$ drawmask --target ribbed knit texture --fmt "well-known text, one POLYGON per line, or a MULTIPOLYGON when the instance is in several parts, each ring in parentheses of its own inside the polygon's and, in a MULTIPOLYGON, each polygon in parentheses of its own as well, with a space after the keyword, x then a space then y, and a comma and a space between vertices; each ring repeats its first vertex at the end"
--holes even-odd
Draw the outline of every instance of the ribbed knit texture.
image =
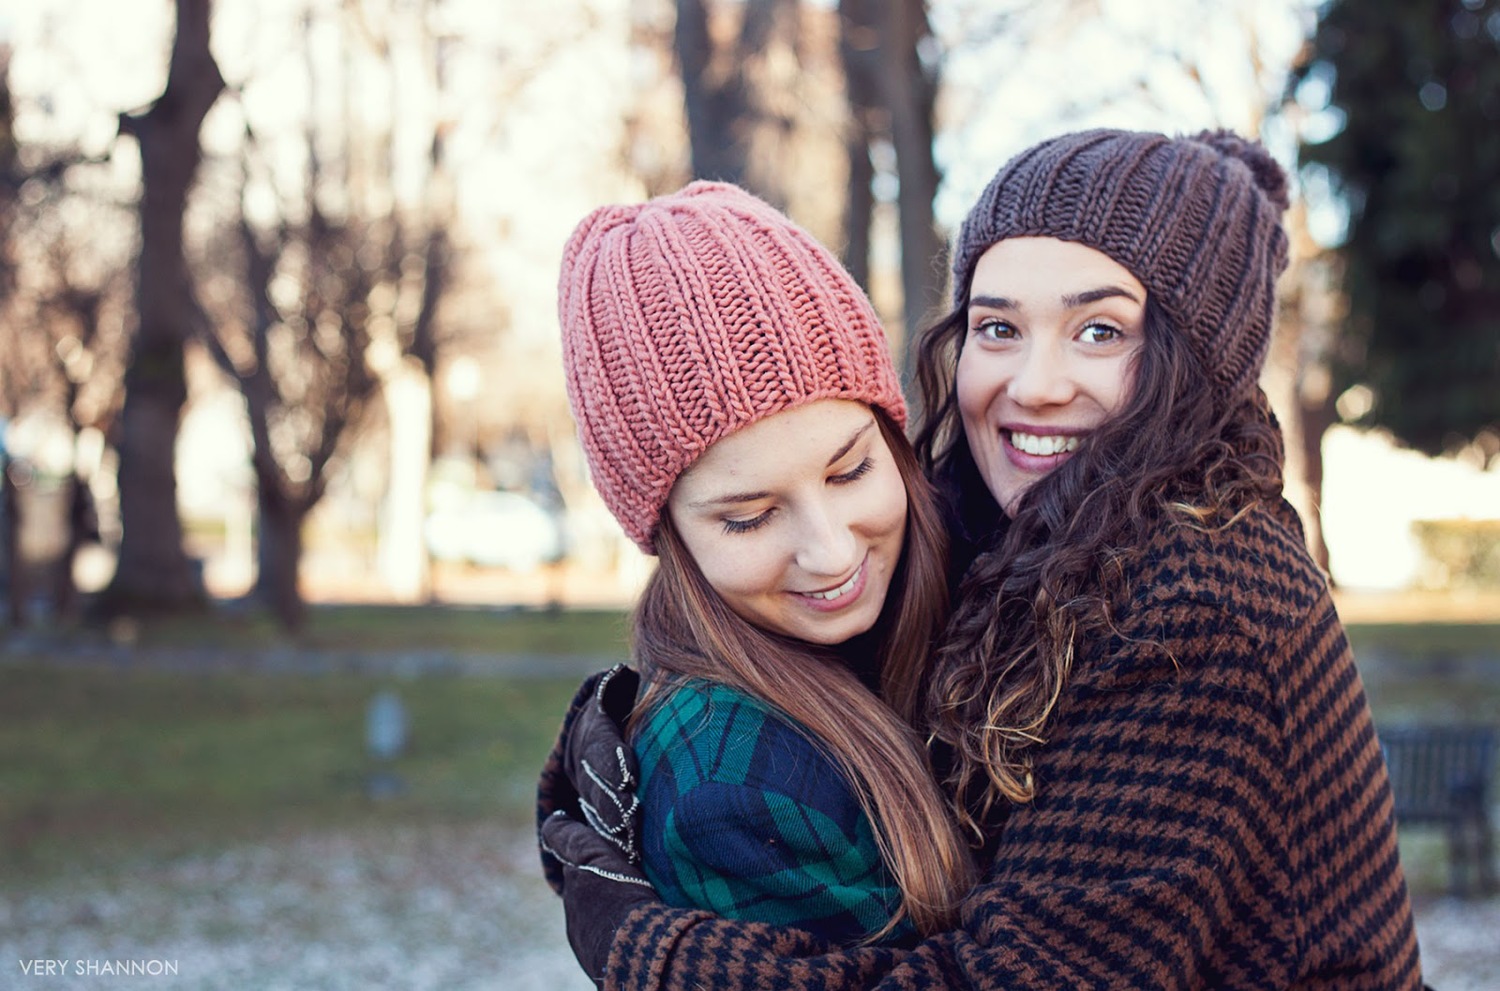
POLYGON ((777 989, 1032 989, 1346 989, 1350 991, 1415 991, 1420 985, 1417 945, 1397 849, 1388 781, 1361 683, 1322 576, 1308 557, 1294 514, 1286 505, 1259 507, 1222 532, 1163 529, 1128 575, 1135 599, 1119 609, 1120 638, 1085 645, 1036 756, 1037 799, 1013 809, 994 833, 994 862, 964 912, 962 928, 926 940, 910 951, 881 948, 840 951, 792 931, 651 905, 632 912, 613 943, 605 987, 614 991, 777 989))
POLYGON ((906 409, 886 339, 867 297, 829 250, 774 208, 734 185, 696 181, 677 193, 636 205, 602 207, 581 221, 565 247, 559 283, 559 314, 568 393, 595 487, 632 541, 651 554, 658 516, 677 477, 721 437, 778 412, 824 398, 850 399, 882 408, 904 426, 906 409))
POLYGON ((1184 334, 1223 397, 1238 397, 1255 383, 1267 352, 1274 314, 1274 285, 1287 263, 1287 241, 1280 219, 1289 202, 1285 174, 1263 147, 1226 131, 1206 131, 1189 138, 1103 129, 1064 135, 1038 144, 1001 167, 971 210, 955 242, 953 254, 954 306, 964 304, 977 260, 995 242, 1010 237, 1043 236, 1084 244, 1109 256, 1136 276, 1184 334))
MULTIPOLYGON (((853 944, 884 928, 900 907, 901 891, 883 861, 874 832, 853 789, 831 758, 786 715, 732 687, 692 680, 673 689, 644 719, 632 740, 639 764, 643 871, 664 901, 673 906, 705 909, 723 917, 795 926, 836 944, 853 944)), ((890 943, 913 935, 909 923, 884 938, 890 943)))

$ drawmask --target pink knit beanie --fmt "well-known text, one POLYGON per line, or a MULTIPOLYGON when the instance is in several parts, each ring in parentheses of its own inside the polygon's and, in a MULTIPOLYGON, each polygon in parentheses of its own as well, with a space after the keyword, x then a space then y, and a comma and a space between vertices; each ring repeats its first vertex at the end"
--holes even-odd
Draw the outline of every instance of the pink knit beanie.
POLYGON ((1100 129, 1060 135, 1022 152, 999 170, 966 218, 953 248, 954 306, 964 305, 977 259, 995 242, 1010 237, 1045 236, 1081 243, 1106 254, 1132 272, 1163 307, 1178 332, 1184 334, 1222 399, 1236 398, 1255 385, 1266 356, 1274 316, 1276 280, 1287 265, 1288 242, 1280 221, 1289 201, 1284 171, 1262 146, 1223 129, 1175 139, 1156 133, 1100 129))
POLYGON ((559 282, 559 317, 569 398, 596 488, 629 537, 651 554, 660 513, 677 478, 717 440, 756 421, 813 401, 831 398, 856 400, 881 408, 904 426, 906 411, 889 346, 868 299, 837 259, 808 233, 771 206, 733 185, 696 181, 678 192, 637 205, 600 207, 580 223, 565 246, 559 282))

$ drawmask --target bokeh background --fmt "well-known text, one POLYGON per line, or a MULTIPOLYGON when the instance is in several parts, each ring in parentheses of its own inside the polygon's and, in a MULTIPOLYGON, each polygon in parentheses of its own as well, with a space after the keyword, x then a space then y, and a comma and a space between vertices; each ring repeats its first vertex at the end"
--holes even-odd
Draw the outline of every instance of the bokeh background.
MULTIPOLYGON (((592 493, 566 406, 554 306, 561 244, 589 209, 672 191, 696 176, 735 180, 781 206, 838 252, 877 303, 899 362, 946 297, 945 242, 1000 162, 1046 135, 1098 124, 1181 132, 1224 126, 1261 139, 1293 178, 1292 247, 1265 385, 1287 434, 1288 490, 1333 581, 1379 724, 1500 724, 1500 2, 1476 0, 549 0, 0 0, 0 570, 6 604, 0 695, 0 986, 23 986, 584 988, 562 935, 560 906, 539 879, 529 821, 534 776, 577 679, 626 655, 624 611, 650 569, 592 493)), ((1413 825, 1401 832, 1432 983, 1441 988, 1500 987, 1500 901, 1450 891, 1445 835, 1413 825)))

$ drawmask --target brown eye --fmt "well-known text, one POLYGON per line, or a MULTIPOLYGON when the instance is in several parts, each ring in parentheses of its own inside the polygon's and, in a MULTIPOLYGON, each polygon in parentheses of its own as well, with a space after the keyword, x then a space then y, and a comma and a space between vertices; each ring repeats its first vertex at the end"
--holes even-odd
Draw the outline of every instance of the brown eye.
POLYGON ((985 319, 975 326, 971 332, 982 340, 991 342, 1012 340, 1019 333, 1014 326, 1004 321, 996 319, 985 319))
POLYGON ((1123 331, 1119 328, 1107 323, 1093 323, 1084 327, 1080 334, 1080 339, 1087 343, 1106 343, 1123 338, 1123 331))

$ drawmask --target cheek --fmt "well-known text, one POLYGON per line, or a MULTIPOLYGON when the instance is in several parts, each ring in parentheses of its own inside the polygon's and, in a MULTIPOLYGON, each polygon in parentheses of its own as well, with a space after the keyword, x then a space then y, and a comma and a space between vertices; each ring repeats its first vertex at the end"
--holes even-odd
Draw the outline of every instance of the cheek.
POLYGON ((955 386, 955 395, 964 442, 976 464, 985 465, 991 461, 990 443, 996 434, 990 425, 990 414, 995 395, 994 370, 988 366, 992 363, 980 359, 961 360, 955 386))
POLYGON ((955 395, 961 416, 967 421, 979 420, 983 418, 988 408, 993 390, 993 371, 985 360, 966 347, 960 357, 955 376, 955 395))
POLYGON ((679 530, 683 542, 710 587, 729 602, 759 593, 772 581, 776 567, 765 541, 754 539, 755 535, 729 535, 707 525, 690 533, 679 530))
POLYGON ((897 468, 891 463, 883 472, 880 487, 873 493, 874 500, 868 515, 879 531, 894 534, 898 540, 903 538, 908 506, 908 497, 906 487, 897 468))
POLYGON ((1106 374, 1101 375, 1093 390, 1103 408, 1109 413, 1116 413, 1128 403, 1134 390, 1138 364, 1137 356, 1133 353, 1108 370, 1106 374))

